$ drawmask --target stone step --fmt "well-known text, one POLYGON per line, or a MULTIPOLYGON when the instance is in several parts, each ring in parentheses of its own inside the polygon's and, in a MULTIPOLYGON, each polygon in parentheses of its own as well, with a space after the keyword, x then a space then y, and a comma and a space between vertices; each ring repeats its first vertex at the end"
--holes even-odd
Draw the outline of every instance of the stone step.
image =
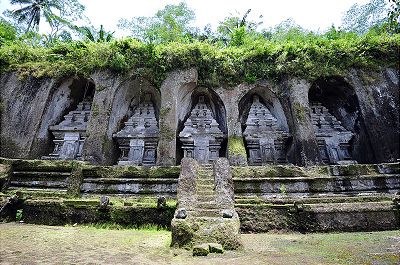
POLYGON ((46 172, 24 171, 17 171, 13 172, 13 179, 20 178, 64 178, 68 177, 72 174, 69 172, 55 172, 49 171, 51 172, 46 172))
POLYGON ((216 202, 214 201, 209 201, 205 202, 198 202, 196 207, 199 209, 214 209, 214 210, 218 209, 218 206, 216 202))
POLYGON ((202 196, 197 195, 197 201, 200 202, 205 202, 214 201, 215 199, 215 195, 200 195, 202 196))
POLYGON ((214 185, 214 179, 209 179, 204 178, 200 179, 197 179, 197 185, 214 185))
POLYGON ((214 184, 197 184, 197 190, 214 190, 214 184))
POLYGON ((212 190, 197 190, 196 194, 198 195, 196 196, 206 196, 215 195, 215 192, 212 190))
POLYGON ((213 170, 211 169, 200 169, 199 168, 198 173, 203 173, 204 175, 204 173, 208 174, 212 174, 213 172, 213 170))
POLYGON ((194 217, 222 217, 220 210, 210 209, 196 209, 194 217))
POLYGON ((211 176, 197 176, 197 179, 200 180, 213 180, 215 179, 211 176))
POLYGON ((212 175, 200 175, 200 173, 197 177, 197 179, 213 179, 212 175))
POLYGON ((202 173, 206 172, 209 173, 213 173, 213 169, 211 168, 200 168, 199 167, 198 172, 204 172, 202 173))
POLYGON ((24 191, 31 192, 37 191, 44 192, 52 192, 52 191, 56 192, 60 192, 64 193, 67 192, 67 188, 48 187, 34 187, 16 186, 10 186, 9 185, 8 190, 19 190, 23 189, 24 191))

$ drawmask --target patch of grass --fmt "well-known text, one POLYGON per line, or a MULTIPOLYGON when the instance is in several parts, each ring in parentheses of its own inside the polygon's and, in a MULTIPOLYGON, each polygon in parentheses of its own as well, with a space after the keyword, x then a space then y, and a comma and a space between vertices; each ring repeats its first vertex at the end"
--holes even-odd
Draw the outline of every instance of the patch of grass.
MULTIPOLYGON (((73 227, 90 228, 96 229, 113 230, 124 230, 145 231, 154 232, 161 231, 168 231, 166 228, 162 227, 152 224, 146 224, 138 227, 136 226, 126 226, 116 223, 110 222, 106 222, 104 223, 100 223, 82 224, 78 224, 73 227)), ((74 225, 68 224, 64 227, 71 227, 74 225)))

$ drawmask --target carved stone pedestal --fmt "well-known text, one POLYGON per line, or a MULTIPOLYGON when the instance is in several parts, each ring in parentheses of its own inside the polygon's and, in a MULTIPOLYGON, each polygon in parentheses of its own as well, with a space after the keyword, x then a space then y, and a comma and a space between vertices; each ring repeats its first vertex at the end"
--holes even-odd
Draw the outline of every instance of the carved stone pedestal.
POLYGON ((317 102, 310 102, 311 116, 315 134, 316 136, 318 145, 323 161, 328 164, 340 164, 344 163, 347 164, 350 162, 350 164, 357 162, 350 160, 352 159, 348 151, 350 139, 355 135, 343 127, 340 122, 332 115, 328 111, 321 103, 317 102))
POLYGON ((55 138, 53 141, 55 145, 53 152, 47 156, 41 157, 44 159, 67 159, 80 159, 84 142, 86 137, 86 130, 87 124, 90 114, 90 109, 92 102, 89 100, 84 100, 83 102, 79 103, 77 109, 68 113, 68 114, 64 116, 64 120, 60 124, 48 127, 50 131, 51 131, 55 138))
POLYGON ((158 128, 153 105, 151 101, 151 94, 145 94, 145 101, 138 106, 133 116, 125 123, 125 127, 120 131, 112 136, 117 140, 121 153, 119 160, 118 165, 129 165, 150 166, 154 166, 156 163, 156 153, 158 138, 158 128))
POLYGON ((219 125, 213 117, 210 109, 209 109, 204 101, 204 96, 200 96, 199 101, 191 112, 189 117, 184 124, 184 129, 180 132, 179 137, 182 144, 182 148, 184 152, 184 157, 188 157, 196 159, 200 163, 211 163, 215 158, 219 156, 219 152, 224 135, 222 131, 219 129, 219 125))
POLYGON ((247 147, 249 152, 248 164, 252 166, 258 166, 268 164, 283 164, 287 163, 286 154, 284 148, 285 143, 289 136, 288 133, 279 128, 277 120, 270 112, 267 107, 260 103, 258 95, 254 95, 253 100, 246 123, 246 128, 243 134, 247 143, 247 147))

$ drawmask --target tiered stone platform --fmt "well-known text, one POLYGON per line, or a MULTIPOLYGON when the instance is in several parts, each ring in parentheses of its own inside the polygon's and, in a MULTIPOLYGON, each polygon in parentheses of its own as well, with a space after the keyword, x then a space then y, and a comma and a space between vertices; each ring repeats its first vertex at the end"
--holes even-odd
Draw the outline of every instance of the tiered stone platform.
POLYGON ((264 232, 276 230, 286 230, 306 232, 319 231, 370 231, 400 229, 400 163, 391 163, 371 165, 334 165, 319 167, 305 168, 292 166, 224 167, 215 168, 210 164, 199 165, 195 163, 190 167, 141 167, 119 166, 110 167, 94 166, 78 161, 57 161, 6 159, 1 158, 0 163, 0 207, 4 204, 12 194, 22 190, 23 195, 7 217, 4 212, 0 214, 0 219, 14 218, 16 209, 23 209, 23 220, 28 223, 49 224, 57 224, 99 222, 112 222, 129 226, 152 224, 169 227, 173 218, 183 207, 186 211, 186 220, 192 220, 197 232, 202 224, 214 220, 216 226, 234 221, 239 226, 240 217, 240 232, 264 232), (220 177, 227 168, 232 172, 232 185, 226 182, 220 183, 220 177), (105 211, 99 209, 99 202, 102 195, 110 196, 110 202, 105 211), (157 202, 160 197, 166 197, 168 204, 159 208, 157 202), (178 181, 183 185, 182 189, 178 188, 178 181), (181 179, 183 173, 190 177, 181 179), (230 215, 234 209, 232 218, 223 217, 230 215), (186 200, 179 200, 180 196, 184 196, 186 200))

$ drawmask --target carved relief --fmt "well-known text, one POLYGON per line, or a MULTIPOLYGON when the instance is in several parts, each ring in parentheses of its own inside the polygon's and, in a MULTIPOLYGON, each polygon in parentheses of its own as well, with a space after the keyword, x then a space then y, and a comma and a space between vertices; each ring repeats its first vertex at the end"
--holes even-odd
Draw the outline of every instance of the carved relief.
POLYGON ((324 162, 329 164, 340 163, 344 160, 350 160, 352 164, 356 162, 351 160, 348 150, 350 141, 354 135, 353 133, 345 129, 337 119, 332 115, 328 111, 321 103, 317 102, 310 102, 311 116, 314 130, 317 140, 321 155, 324 162))
POLYGON ((247 147, 249 152, 248 164, 255 166, 269 164, 283 164, 287 163, 286 153, 284 149, 285 141, 289 138, 289 134, 280 128, 279 128, 277 120, 271 113, 266 106, 261 103, 258 95, 253 95, 253 102, 250 109, 246 123, 246 128, 243 134, 247 143, 247 147))
POLYGON ((149 93, 145 95, 145 101, 137 107, 133 116, 126 122, 124 128, 113 136, 118 143, 121 153, 118 164, 121 165, 135 165, 152 166, 156 164, 156 151, 158 139, 158 127, 153 104, 151 101, 151 94, 149 93))
POLYGON ((91 99, 87 99, 80 103, 79 102, 77 109, 68 113, 68 114, 64 116, 64 120, 59 124, 54 126, 50 126, 49 129, 55 138, 53 141, 55 143, 55 147, 53 151, 50 155, 42 158, 47 159, 80 159, 82 151, 84 140, 85 142, 87 123, 90 115, 91 99))
POLYGON ((210 109, 209 109, 204 101, 204 96, 199 96, 199 101, 193 109, 190 115, 184 124, 184 129, 180 132, 179 136, 184 153, 184 157, 188 157, 196 159, 200 163, 211 163, 215 158, 219 157, 219 152, 224 135, 222 131, 219 129, 219 125, 214 118, 210 109))

